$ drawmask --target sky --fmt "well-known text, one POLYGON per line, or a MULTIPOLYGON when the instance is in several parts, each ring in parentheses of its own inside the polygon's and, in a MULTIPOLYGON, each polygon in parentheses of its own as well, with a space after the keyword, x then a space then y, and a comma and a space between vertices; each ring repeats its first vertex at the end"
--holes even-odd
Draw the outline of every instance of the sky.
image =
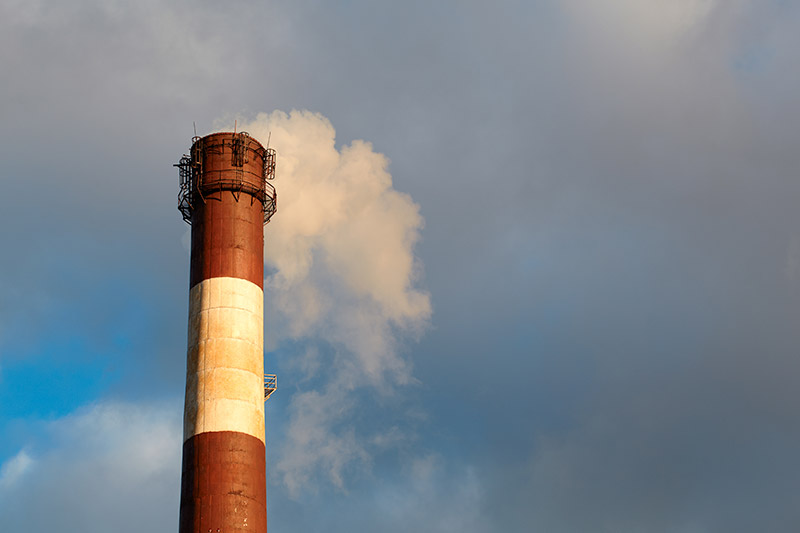
POLYGON ((800 4, 792 0, 587 0, 348 2, 73 1, 5 0, 0 1, 0 243, 0 515, 5 529, 41 532, 172 531, 177 529, 188 296, 188 228, 177 210, 177 163, 196 133, 242 128, 277 150, 278 212, 265 229, 265 358, 267 370, 279 374, 279 389, 266 404, 268 518, 271 531, 592 532, 625 533, 795 532, 800 526, 800 357, 800 150, 800 4))

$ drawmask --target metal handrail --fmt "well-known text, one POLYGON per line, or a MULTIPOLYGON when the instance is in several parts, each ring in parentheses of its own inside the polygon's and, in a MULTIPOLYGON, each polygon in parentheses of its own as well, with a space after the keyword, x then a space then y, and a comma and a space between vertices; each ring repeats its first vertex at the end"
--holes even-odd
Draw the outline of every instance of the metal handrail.
POLYGON ((211 144, 200 143, 201 138, 194 136, 190 155, 184 155, 176 166, 179 170, 179 184, 178 207, 185 221, 190 224, 195 201, 205 202, 205 197, 216 192, 229 191, 233 193, 237 202, 241 193, 249 194, 252 199, 262 202, 263 224, 267 223, 277 210, 277 193, 273 185, 268 182, 275 178, 276 154, 275 149, 265 148, 257 150, 250 148, 245 139, 250 136, 246 132, 234 133, 233 139, 211 144), (222 179, 232 169, 203 170, 202 163, 204 151, 222 153, 226 145, 231 147, 236 179, 222 179), (244 163, 248 161, 248 151, 252 152, 262 159, 261 175, 242 168, 244 163), (212 173, 219 173, 218 179, 209 179, 212 173))
POLYGON ((277 375, 273 374, 264 374, 264 399, 267 400, 277 389, 277 375))

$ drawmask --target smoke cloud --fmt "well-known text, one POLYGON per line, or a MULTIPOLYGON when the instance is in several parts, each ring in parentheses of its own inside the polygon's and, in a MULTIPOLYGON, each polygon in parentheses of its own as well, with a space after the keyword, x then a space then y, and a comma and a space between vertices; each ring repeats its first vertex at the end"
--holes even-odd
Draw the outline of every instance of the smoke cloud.
POLYGON ((417 205, 408 195, 395 190, 388 170, 389 160, 360 139, 338 149, 333 126, 323 115, 306 111, 263 113, 241 127, 263 143, 270 142, 278 151, 279 213, 267 227, 265 252, 267 313, 265 338, 268 350, 275 350, 286 341, 299 341, 310 346, 304 355, 290 354, 303 379, 315 386, 294 394, 290 407, 291 419, 276 466, 282 481, 295 496, 320 472, 336 486, 344 489, 343 471, 349 466, 369 463, 370 451, 364 443, 382 441, 379 435, 359 435, 345 421, 359 401, 359 390, 383 394, 414 382, 410 361, 401 355, 402 340, 420 335, 428 323, 432 312, 429 295, 417 286, 422 268, 413 251, 424 222, 417 205))

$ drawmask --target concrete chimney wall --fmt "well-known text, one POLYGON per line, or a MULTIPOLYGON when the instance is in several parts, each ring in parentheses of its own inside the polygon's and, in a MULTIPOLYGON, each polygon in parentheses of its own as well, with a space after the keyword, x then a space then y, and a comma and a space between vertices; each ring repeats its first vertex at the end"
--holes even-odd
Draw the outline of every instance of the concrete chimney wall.
POLYGON ((192 233, 188 341, 180 517, 179 533, 236 532, 267 533, 264 405, 263 330, 263 246, 264 198, 265 149, 247 134, 217 133, 198 139, 192 145, 189 198, 192 233))

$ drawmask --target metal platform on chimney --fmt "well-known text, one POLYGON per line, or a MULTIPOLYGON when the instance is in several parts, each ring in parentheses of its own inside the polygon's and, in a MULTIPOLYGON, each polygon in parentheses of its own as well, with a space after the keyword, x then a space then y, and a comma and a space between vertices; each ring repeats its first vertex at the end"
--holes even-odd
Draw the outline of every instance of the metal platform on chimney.
POLYGON ((266 401, 277 389, 277 375, 273 374, 264 374, 264 400, 266 401))

